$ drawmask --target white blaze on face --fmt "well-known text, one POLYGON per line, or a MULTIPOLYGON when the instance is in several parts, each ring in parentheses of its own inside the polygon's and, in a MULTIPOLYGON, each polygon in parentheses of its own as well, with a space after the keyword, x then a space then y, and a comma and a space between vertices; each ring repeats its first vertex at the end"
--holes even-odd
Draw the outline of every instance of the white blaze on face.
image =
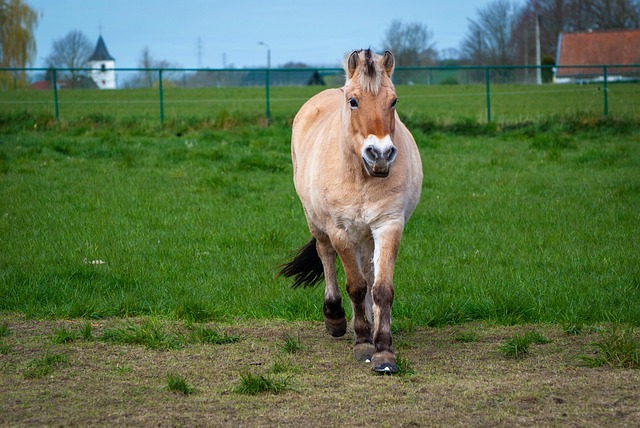
POLYGON ((397 150, 392 141, 389 135, 387 135, 381 139, 373 135, 369 135, 364 142, 361 155, 366 169, 369 175, 377 177, 384 177, 388 176, 390 167, 392 163, 395 159, 397 154, 397 150))

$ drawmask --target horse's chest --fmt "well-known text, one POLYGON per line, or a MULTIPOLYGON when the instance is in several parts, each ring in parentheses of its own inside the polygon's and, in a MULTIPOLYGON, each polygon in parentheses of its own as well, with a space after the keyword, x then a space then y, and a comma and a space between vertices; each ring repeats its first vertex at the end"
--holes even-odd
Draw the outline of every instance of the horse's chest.
POLYGON ((370 236, 372 224, 378 216, 376 212, 370 208, 354 206, 349 206, 335 211, 332 217, 332 221, 336 228, 344 234, 351 242, 359 241, 370 236))

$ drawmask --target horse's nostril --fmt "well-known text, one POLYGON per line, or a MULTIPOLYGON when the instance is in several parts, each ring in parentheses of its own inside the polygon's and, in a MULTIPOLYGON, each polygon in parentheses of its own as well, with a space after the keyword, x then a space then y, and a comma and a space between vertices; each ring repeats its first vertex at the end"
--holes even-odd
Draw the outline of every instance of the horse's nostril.
POLYGON ((373 146, 370 146, 365 149, 366 156, 372 161, 376 161, 378 158, 379 157, 378 152, 373 146))
POLYGON ((395 158, 397 154, 397 148, 393 146, 389 148, 389 150, 386 157, 387 161, 392 162, 395 158))

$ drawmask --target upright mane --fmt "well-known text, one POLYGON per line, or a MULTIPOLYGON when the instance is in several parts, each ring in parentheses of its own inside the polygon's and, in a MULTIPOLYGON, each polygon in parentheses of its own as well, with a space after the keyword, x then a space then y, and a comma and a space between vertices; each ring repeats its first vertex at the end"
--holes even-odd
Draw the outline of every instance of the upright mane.
POLYGON ((382 84, 383 74, 386 66, 376 53, 369 49, 355 51, 345 58, 344 68, 347 74, 347 86, 353 78, 357 78, 359 84, 365 92, 370 92, 377 96, 382 84))

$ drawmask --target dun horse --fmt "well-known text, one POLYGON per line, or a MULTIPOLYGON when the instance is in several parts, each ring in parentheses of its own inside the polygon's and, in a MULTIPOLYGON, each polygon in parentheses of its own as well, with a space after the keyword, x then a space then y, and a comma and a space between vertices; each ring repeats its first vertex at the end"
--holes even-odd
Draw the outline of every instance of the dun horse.
POLYGON ((282 267, 280 274, 295 279, 294 286, 311 286, 325 277, 324 314, 325 326, 330 334, 337 337, 345 334, 347 325, 336 275, 336 255, 340 257, 346 278, 346 290, 351 300, 353 312, 352 323, 355 335, 354 353, 357 360, 371 362, 374 372, 393 373, 398 371, 392 345, 390 325, 391 309, 394 297, 393 272, 404 226, 417 204, 420 196, 422 177, 422 165, 415 141, 396 113, 397 96, 391 78, 395 64, 394 56, 388 50, 381 57, 370 50, 353 51, 345 60, 346 80, 345 87, 323 91, 306 102, 295 117, 292 133, 292 157, 295 188, 302 203, 312 237, 311 241, 300 249, 293 260, 282 267))

